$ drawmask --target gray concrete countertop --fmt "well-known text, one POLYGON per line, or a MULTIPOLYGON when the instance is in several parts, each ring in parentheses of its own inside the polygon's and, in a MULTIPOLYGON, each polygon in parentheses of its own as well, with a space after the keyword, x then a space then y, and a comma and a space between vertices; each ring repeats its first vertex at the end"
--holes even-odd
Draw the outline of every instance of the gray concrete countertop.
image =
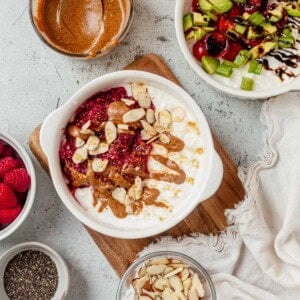
MULTIPOLYGON (((79 88, 96 77, 122 68, 140 55, 152 52, 161 55, 171 68, 186 90, 193 96, 204 112, 212 129, 237 165, 246 164, 253 160, 261 150, 262 144, 261 140, 262 128, 259 117, 262 102, 241 100, 223 96, 198 78, 196 74, 190 69, 179 49, 174 30, 174 14, 175 0, 156 1, 152 0, 136 0, 134 20, 129 34, 118 48, 104 58, 89 62, 75 60, 64 57, 54 52, 41 43, 31 26, 28 10, 28 0, 11 0, 1 2, 0 19, 0 128, 14 136, 28 149, 28 137, 33 128, 42 121, 49 113, 62 104, 79 88)), ((83 227, 67 210, 57 196, 49 178, 34 159, 38 181, 36 200, 31 213, 21 228, 10 237, 0 243, 0 254, 17 243, 34 240, 48 244, 63 255, 70 267, 71 273, 71 286, 69 299, 77 300, 86 299, 114 299, 118 283, 118 278, 83 227)))

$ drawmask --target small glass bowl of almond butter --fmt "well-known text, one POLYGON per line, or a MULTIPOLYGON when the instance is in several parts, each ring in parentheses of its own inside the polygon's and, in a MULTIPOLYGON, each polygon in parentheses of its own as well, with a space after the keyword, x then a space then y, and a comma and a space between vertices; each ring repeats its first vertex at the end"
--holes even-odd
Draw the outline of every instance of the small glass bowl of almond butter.
POLYGON ((215 289, 212 281, 206 270, 196 261, 190 257, 178 252, 163 251, 151 253, 135 260, 125 273, 119 285, 116 299, 119 300, 217 300, 215 289))

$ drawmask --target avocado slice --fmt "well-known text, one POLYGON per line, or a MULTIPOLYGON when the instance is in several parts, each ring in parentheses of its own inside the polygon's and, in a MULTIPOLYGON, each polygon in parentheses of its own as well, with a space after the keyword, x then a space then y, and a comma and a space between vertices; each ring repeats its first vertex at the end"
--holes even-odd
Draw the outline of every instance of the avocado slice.
POLYGON ((202 67, 206 73, 207 72, 209 74, 213 74, 215 73, 217 69, 220 64, 220 61, 218 59, 211 57, 207 56, 203 56, 201 60, 202 67))
POLYGON ((268 20, 269 22, 273 22, 273 23, 277 22, 281 20, 283 16, 283 9, 282 5, 278 4, 280 5, 276 6, 274 7, 276 8, 268 10, 269 19, 268 20))
POLYGON ((194 30, 194 40, 197 41, 201 40, 207 33, 204 28, 198 28, 194 30))
POLYGON ((267 33, 265 34, 270 34, 270 35, 275 33, 277 32, 277 28, 274 24, 273 26, 270 22, 266 22, 262 24, 262 26, 264 30, 267 33))
POLYGON ((209 18, 215 22, 219 21, 218 20, 218 16, 215 14, 211 12, 207 12, 206 15, 209 17, 211 17, 209 18))
POLYGON ((261 37, 263 34, 263 32, 260 27, 249 26, 247 33, 247 39, 251 40, 261 37))
POLYGON ((285 7, 286 10, 288 15, 294 17, 300 17, 300 4, 295 3, 293 4, 289 4, 286 6, 285 7))
POLYGON ((193 15, 193 25, 196 26, 208 26, 210 19, 210 17, 206 15, 201 15, 203 14, 195 12, 191 15, 193 15))
POLYGON ((213 5, 210 4, 208 0, 199 0, 199 6, 203 12, 208 12, 213 10, 214 9, 213 5))
POLYGON ((183 26, 184 32, 186 32, 190 30, 193 26, 193 20, 192 13, 187 13, 189 14, 184 15, 183 20, 183 26))
POLYGON ((250 56, 251 54, 252 59, 257 59, 255 58, 261 57, 265 55, 271 51, 272 50, 276 48, 277 44, 277 42, 273 41, 266 41, 268 42, 264 42, 252 48, 249 52, 250 56))
POLYGON ((220 13, 225 13, 232 9, 233 3, 229 0, 209 0, 209 1, 215 9, 216 11, 220 13))

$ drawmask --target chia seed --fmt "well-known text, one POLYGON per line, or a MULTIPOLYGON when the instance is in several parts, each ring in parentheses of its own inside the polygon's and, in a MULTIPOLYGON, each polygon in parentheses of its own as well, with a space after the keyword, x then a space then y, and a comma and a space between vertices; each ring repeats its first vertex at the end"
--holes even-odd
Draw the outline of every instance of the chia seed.
POLYGON ((36 250, 26 250, 14 256, 7 265, 4 274, 4 287, 8 297, 12 300, 16 299, 21 300, 49 300, 53 298, 58 286, 58 274, 56 265, 50 257, 44 253, 36 250))

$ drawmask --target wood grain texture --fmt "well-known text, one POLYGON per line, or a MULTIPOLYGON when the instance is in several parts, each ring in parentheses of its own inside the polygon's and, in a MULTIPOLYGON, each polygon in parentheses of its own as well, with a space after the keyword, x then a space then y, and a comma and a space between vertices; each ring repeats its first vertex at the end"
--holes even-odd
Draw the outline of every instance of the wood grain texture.
MULTIPOLYGON (((230 208, 243 199, 244 193, 243 187, 237 175, 237 170, 233 162, 229 157, 216 138, 214 136, 214 141, 216 149, 221 157, 224 165, 224 177, 221 186, 215 195, 203 202, 182 222, 161 235, 143 239, 133 240, 118 239, 106 236, 87 228, 87 230, 99 248, 104 254, 117 274, 121 277, 131 262, 136 258, 136 254, 149 244, 161 236, 170 235, 177 237, 190 234, 196 232, 207 234, 211 233, 216 234, 227 226, 224 214, 225 209, 230 208)), ((165 77, 178 84, 179 83, 173 74, 159 56, 153 54, 149 54, 140 58, 129 65, 124 69, 131 70, 141 70, 151 72, 165 77)), ((40 146, 39 139, 40 126, 33 130, 29 140, 29 145, 32 152, 45 170, 49 173, 48 164, 47 159, 40 146)))

